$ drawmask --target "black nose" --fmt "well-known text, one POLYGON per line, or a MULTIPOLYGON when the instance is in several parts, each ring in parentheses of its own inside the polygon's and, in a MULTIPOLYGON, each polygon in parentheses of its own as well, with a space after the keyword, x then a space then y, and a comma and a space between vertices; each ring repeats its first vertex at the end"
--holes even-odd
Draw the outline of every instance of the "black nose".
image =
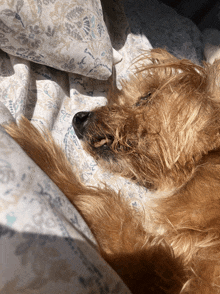
POLYGON ((78 114, 77 112, 73 118, 72 123, 72 124, 76 134, 79 139, 83 139, 86 130, 86 126, 87 126, 92 115, 92 112, 78 112, 78 114))

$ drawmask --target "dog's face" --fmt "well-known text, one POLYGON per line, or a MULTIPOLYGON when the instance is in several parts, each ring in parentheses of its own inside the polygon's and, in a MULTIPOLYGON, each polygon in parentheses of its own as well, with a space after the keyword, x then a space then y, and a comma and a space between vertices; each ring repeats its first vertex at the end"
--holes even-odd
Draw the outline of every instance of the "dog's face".
POLYGON ((111 92, 109 96, 109 102, 106 106, 98 108, 91 112, 81 112, 76 114, 73 119, 73 126, 78 137, 83 140, 84 146, 102 165, 106 165, 114 172, 118 172, 127 177, 135 179, 141 184, 149 188, 156 189, 176 188, 184 183, 192 174, 202 156, 220 145, 219 134, 220 122, 219 97, 219 91, 216 85, 215 72, 215 66, 203 68, 195 65, 189 61, 185 60, 180 61, 163 50, 153 50, 150 57, 143 56, 142 64, 146 61, 149 65, 140 66, 135 76, 128 82, 122 84, 122 91, 111 92))

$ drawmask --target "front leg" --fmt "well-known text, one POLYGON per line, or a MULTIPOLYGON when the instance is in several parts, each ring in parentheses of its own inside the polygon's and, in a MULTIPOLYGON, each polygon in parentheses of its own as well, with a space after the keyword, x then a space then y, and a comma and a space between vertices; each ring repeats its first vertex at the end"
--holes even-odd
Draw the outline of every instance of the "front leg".
POLYGON ((145 231, 142 224, 142 216, 134 209, 129 204, 126 200, 117 193, 107 187, 104 189, 84 186, 73 172, 71 166, 62 150, 56 144, 48 132, 40 133, 26 118, 22 118, 18 126, 15 124, 5 127, 7 132, 51 179, 69 199, 82 215, 93 233, 98 243, 100 252, 103 257, 119 275, 133 293, 179 293, 185 280, 185 275, 181 261, 175 257, 172 250, 165 242, 162 238, 155 237, 145 231))

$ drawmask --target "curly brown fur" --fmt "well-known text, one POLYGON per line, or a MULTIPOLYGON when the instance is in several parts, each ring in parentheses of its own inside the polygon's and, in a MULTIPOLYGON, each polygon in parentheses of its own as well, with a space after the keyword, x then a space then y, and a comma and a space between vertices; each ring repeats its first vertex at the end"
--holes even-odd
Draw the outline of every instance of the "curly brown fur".
MULTIPOLYGON (((220 266, 220 138, 220 91, 218 86, 220 62, 200 67, 187 60, 179 60, 163 50, 157 49, 143 55, 138 61, 137 73, 127 82, 122 82, 122 90, 110 91, 108 104, 91 112, 80 112, 74 116, 73 125, 77 135, 83 142, 84 146, 104 167, 136 181, 147 188, 157 192, 152 213, 154 217, 155 228, 160 226, 160 231, 149 232, 144 225, 144 215, 129 206, 125 199, 108 188, 103 189, 86 187, 77 179, 64 155, 52 140, 49 134, 43 136, 24 118, 19 126, 13 125, 6 130, 49 176, 79 210, 95 235, 102 255, 124 280, 133 293, 220 293, 220 282, 219 278, 220 266)), ((149 213, 149 207, 145 207, 145 214, 149 213)))

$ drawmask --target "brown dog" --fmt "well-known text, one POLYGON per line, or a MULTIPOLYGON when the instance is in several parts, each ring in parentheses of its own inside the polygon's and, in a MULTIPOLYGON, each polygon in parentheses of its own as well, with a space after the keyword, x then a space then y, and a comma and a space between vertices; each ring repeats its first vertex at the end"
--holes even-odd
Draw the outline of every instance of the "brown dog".
MULTIPOLYGON (((74 174, 65 156, 47 132, 42 136, 26 119, 22 119, 19 126, 13 125, 7 127, 7 131, 60 188, 81 213, 97 239, 102 256, 118 273, 133 293, 220 293, 220 121, 220 91, 218 85, 218 73, 220 62, 200 67, 187 60, 179 60, 163 50, 157 49, 143 56, 138 62, 139 66, 136 75, 128 82, 122 83, 122 90, 110 91, 108 104, 91 112, 78 112, 73 119, 73 126, 78 137, 82 140, 85 147, 103 166, 133 180, 157 193, 152 212, 155 224, 159 225, 161 233, 149 231, 144 225, 144 215, 132 208, 125 199, 110 189, 93 188, 84 186, 74 174)), ((145 214, 149 214, 149 207, 145 207, 145 214)))

